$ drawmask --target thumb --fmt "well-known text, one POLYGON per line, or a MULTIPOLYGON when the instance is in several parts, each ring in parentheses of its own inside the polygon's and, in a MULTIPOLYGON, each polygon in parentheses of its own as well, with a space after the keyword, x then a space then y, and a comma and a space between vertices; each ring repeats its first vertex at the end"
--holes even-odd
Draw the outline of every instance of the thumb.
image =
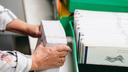
POLYGON ((36 47, 39 48, 44 48, 44 47, 43 43, 41 43, 36 47))

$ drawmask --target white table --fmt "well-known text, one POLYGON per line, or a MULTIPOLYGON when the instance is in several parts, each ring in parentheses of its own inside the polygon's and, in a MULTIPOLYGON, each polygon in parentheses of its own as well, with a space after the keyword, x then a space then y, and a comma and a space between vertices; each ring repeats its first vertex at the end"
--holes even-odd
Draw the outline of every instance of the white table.
MULTIPOLYGON (((49 1, 52 1, 50 0, 24 0, 24 7, 25 11, 26 21, 31 24, 40 24, 40 21, 43 19, 52 19, 53 15, 53 13, 52 6, 51 6, 49 1)), ((72 63, 71 54, 67 54, 69 55, 67 56, 65 64, 61 67, 59 72, 73 72, 73 67, 72 69, 73 65, 72 67, 73 64, 72 63)), ((30 46, 32 53, 34 50, 37 42, 37 38, 35 38, 29 37, 30 46)))

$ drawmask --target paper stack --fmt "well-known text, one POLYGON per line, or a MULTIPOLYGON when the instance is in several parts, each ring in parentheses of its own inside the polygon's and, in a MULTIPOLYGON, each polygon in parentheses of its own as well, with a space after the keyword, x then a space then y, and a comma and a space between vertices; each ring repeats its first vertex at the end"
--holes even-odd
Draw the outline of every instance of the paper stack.
MULTIPOLYGON (((38 44, 42 42, 44 46, 50 46, 64 44, 66 45, 67 43, 66 35, 64 30, 59 20, 42 20, 41 24, 41 28, 40 29, 42 33, 42 37, 38 39, 38 44)), ((59 68, 54 68, 50 69, 43 71, 41 72, 59 72, 59 68)))
POLYGON ((128 66, 128 13, 110 12, 93 11, 83 10, 76 10, 74 16, 74 26, 76 34, 77 45, 79 52, 79 63, 94 64, 101 65, 105 65, 122 66, 128 66))
POLYGON ((58 44, 67 44, 67 41, 65 32, 60 22, 61 21, 55 20, 57 21, 51 20, 42 20, 42 22, 41 26, 42 24, 41 28, 42 34, 41 41, 43 42, 44 46, 50 46, 58 44))

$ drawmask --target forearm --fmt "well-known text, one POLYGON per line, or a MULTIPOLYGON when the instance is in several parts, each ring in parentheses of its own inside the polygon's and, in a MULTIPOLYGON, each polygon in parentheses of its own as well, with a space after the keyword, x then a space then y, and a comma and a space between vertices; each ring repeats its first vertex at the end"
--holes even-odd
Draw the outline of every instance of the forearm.
POLYGON ((6 25, 6 30, 9 31, 21 33, 27 35, 29 35, 33 37, 40 37, 41 35, 41 33, 39 29, 39 25, 35 25, 27 24, 27 23, 23 21, 18 19, 15 19, 13 20, 9 23, 6 25))
POLYGON ((0 5, 0 31, 6 31, 4 30, 16 32, 24 34, 29 35, 33 37, 40 37, 41 36, 41 32, 39 30, 39 25, 32 25, 28 24, 25 22, 18 19, 15 15, 16 14, 14 14, 9 10, 0 5))
POLYGON ((8 31, 16 32, 24 34, 27 34, 27 28, 28 26, 26 25, 29 25, 24 22, 18 19, 16 19, 7 24, 6 29, 8 31))

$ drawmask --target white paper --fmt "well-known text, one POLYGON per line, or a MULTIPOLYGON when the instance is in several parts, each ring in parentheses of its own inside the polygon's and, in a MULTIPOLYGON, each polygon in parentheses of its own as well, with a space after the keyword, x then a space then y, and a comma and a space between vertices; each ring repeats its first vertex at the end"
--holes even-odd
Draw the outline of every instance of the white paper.
POLYGON ((85 35, 87 44, 102 46, 118 46, 116 47, 121 46, 121 47, 124 46, 122 47, 126 46, 127 48, 128 44, 128 39, 127 41, 128 37, 128 17, 127 13, 123 13, 107 12, 102 12, 90 11, 86 11, 78 10, 82 13, 79 14, 81 14, 80 18, 78 22, 80 28, 79 28, 77 32, 80 32, 85 35))
MULTIPOLYGON (((40 29, 42 33, 42 37, 40 38, 39 39, 37 44, 41 44, 39 43, 43 42, 44 46, 52 46, 60 44, 66 45, 67 43, 66 35, 64 30, 59 20, 42 20, 41 25, 41 29, 40 29)), ((59 72, 59 68, 60 70, 59 66, 58 68, 53 68, 41 71, 42 72, 59 72)))
POLYGON ((59 20, 42 20, 42 25, 44 34, 43 32, 42 35, 42 40, 45 39, 44 42, 44 44, 50 45, 59 44, 67 44, 67 41, 65 32, 59 20))
MULTIPOLYGON (((87 64, 93 64, 106 65, 123 66, 128 66, 128 56, 127 58, 128 52, 128 13, 112 12, 93 11, 83 10, 75 10, 74 21, 74 26, 76 34, 77 45, 79 52, 79 61, 80 63, 84 63, 85 59, 85 54, 87 54, 87 64), (112 63, 104 59, 107 57, 111 58, 109 59, 117 59, 117 61, 112 62, 112 63), (85 53, 86 47, 88 47, 88 49, 87 53, 85 53), (118 57, 123 59, 123 62, 118 59, 118 57)), ((111 61, 113 60, 109 60, 111 61)))

